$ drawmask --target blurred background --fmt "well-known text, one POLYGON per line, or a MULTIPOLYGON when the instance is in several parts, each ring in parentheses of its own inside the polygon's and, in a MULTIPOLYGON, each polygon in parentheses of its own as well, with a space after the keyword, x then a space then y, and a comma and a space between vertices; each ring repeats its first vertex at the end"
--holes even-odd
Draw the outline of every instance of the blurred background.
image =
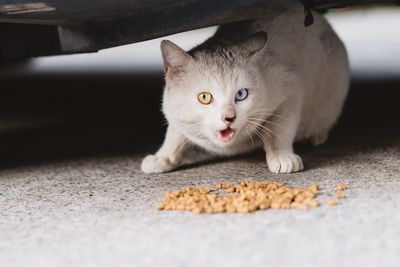
MULTIPOLYGON (((33 58, 22 62, 7 62, 0 66, 1 103, 0 108, 0 145, 7 153, 0 162, 4 164, 25 158, 32 161, 38 158, 35 151, 39 149, 44 157, 64 156, 69 154, 96 153, 108 153, 113 150, 148 150, 161 141, 164 131, 163 117, 159 111, 163 84, 162 63, 159 45, 161 39, 170 39, 187 50, 198 44, 216 32, 216 26, 182 33, 158 39, 103 50, 96 53, 33 58)), ((400 72, 400 9, 391 7, 345 8, 328 12, 326 16, 345 44, 349 54, 352 76, 351 94, 349 100, 354 102, 352 111, 346 111, 343 121, 347 119, 352 123, 363 119, 387 117, 395 120, 398 109, 388 104, 399 96, 400 72)))

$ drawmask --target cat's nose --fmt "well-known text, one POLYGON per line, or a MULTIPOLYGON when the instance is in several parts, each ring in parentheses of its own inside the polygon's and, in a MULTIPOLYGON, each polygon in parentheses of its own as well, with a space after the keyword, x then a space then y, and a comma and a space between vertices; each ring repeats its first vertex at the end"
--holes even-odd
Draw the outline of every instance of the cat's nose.
POLYGON ((233 123, 235 121, 236 117, 237 116, 228 117, 230 116, 225 116, 224 115, 223 120, 228 123, 233 123))
POLYGON ((222 120, 227 123, 229 124, 234 122, 236 118, 236 114, 235 109, 230 105, 228 105, 224 107, 222 114, 222 120))

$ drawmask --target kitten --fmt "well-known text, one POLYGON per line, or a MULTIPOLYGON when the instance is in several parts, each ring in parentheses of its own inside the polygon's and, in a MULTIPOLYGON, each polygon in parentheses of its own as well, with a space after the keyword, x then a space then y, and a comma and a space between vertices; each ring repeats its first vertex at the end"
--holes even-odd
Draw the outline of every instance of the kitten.
POLYGON ((217 154, 224 155, 233 155, 249 151, 262 146, 266 153, 266 161, 271 172, 276 173, 289 173, 303 170, 302 158, 293 152, 293 143, 298 140, 309 139, 316 145, 324 143, 327 139, 329 131, 339 116, 348 90, 349 80, 349 68, 345 47, 324 18, 320 14, 313 12, 314 24, 307 28, 303 26, 304 10, 300 3, 295 2, 284 10, 271 7, 266 17, 222 26, 217 31, 214 36, 187 53, 172 42, 165 40, 161 42, 161 49, 164 62, 166 83, 163 99, 163 111, 169 124, 164 142, 156 154, 145 157, 141 166, 142 171, 148 173, 169 172, 179 165, 191 143, 217 154))

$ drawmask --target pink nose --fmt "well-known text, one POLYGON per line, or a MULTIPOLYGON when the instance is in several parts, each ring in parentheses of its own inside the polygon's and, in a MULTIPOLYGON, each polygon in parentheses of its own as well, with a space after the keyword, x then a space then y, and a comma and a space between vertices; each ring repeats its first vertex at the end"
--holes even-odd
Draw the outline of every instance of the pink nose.
POLYGON ((229 124, 234 122, 236 118, 236 113, 234 109, 231 105, 227 105, 229 106, 224 107, 222 115, 222 120, 227 123, 229 124))
POLYGON ((224 117, 223 120, 228 123, 233 123, 235 121, 236 117, 236 116, 232 117, 224 117))

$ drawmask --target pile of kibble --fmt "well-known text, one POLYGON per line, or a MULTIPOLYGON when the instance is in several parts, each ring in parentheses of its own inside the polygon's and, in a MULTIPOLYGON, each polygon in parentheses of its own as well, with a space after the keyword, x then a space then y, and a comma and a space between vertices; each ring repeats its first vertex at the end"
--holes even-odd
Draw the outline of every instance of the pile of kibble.
MULTIPOLYGON (((233 185, 227 182, 217 184, 215 188, 205 187, 190 187, 179 191, 167 192, 164 196, 162 203, 158 207, 159 210, 171 210, 190 211, 197 214, 202 213, 222 213, 226 212, 233 213, 246 213, 260 210, 271 209, 289 209, 308 210, 308 209, 317 207, 321 204, 316 198, 319 192, 319 185, 314 184, 307 188, 292 188, 277 182, 264 183, 256 182, 240 182, 233 185)), ((343 183, 339 183, 336 187, 339 191, 336 196, 338 199, 347 197, 343 191, 347 188, 343 183)), ((328 199, 327 205, 332 206, 337 204, 336 199, 328 199)))

